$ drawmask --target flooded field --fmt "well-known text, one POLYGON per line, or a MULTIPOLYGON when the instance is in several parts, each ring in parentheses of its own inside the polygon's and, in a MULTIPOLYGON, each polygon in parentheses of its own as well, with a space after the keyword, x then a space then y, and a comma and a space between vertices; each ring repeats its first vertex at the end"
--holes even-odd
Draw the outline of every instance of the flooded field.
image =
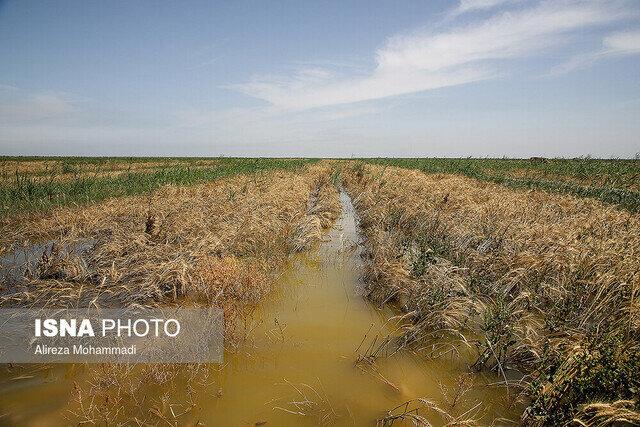
MULTIPOLYGON (((499 418, 501 423, 518 419, 523 406, 514 406, 515 396, 499 385, 500 378, 493 374, 471 373, 468 367, 474 357, 448 355, 433 359, 426 359, 406 349, 395 351, 392 345, 380 348, 386 337, 397 335, 402 322, 391 309, 376 307, 363 298, 362 259, 355 213, 347 193, 341 192, 342 215, 317 248, 291 257, 274 291, 246 319, 238 333, 245 337, 233 348, 226 351, 224 365, 208 367, 209 376, 190 399, 189 405, 170 403, 183 397, 177 387, 171 395, 152 404, 153 398, 162 395, 157 384, 149 385, 140 401, 120 402, 116 404, 148 406, 147 410, 162 412, 157 406, 168 406, 171 417, 159 416, 157 421, 190 425, 201 423, 209 425, 374 425, 395 407, 392 415, 406 415, 404 421, 410 426, 410 415, 423 416, 436 426, 452 420, 446 417, 472 418, 486 425, 499 418), (377 357, 368 357, 380 347, 377 357)), ((70 398, 76 382, 90 380, 86 366, 61 365, 36 367, 27 371, 3 370, 0 386, 0 405, 4 421, 12 424, 28 422, 35 425, 60 425, 82 421, 80 406, 70 398)), ((395 425, 402 425, 403 420, 398 418, 395 425)))
POLYGON ((316 425, 320 422, 342 425, 372 425, 390 409, 416 398, 430 399, 453 413, 462 413, 482 402, 475 414, 485 414, 487 423, 495 417, 506 417, 519 413, 509 408, 509 399, 502 389, 482 386, 498 379, 479 376, 472 379, 475 386, 452 408, 442 390, 448 390, 453 395, 460 376, 468 372, 464 360, 447 358, 427 361, 407 351, 400 351, 391 357, 380 356, 374 364, 362 363, 356 366, 356 361, 376 337, 379 342, 396 331, 399 323, 390 309, 377 309, 362 297, 361 266, 357 230, 353 207, 346 193, 340 193, 344 213, 315 253, 299 255, 293 259, 276 293, 254 317, 254 326, 243 350, 227 356, 227 363, 218 380, 223 394, 207 410, 208 418, 220 420, 222 425, 249 425, 266 422, 270 425, 316 425))

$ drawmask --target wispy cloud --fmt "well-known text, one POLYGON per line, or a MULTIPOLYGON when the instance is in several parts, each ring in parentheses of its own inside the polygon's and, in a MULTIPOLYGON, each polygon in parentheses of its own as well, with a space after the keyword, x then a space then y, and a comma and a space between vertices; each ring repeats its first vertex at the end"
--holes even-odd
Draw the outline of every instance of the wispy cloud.
MULTIPOLYGON (((68 97, 60 94, 46 92, 23 96, 13 97, 10 99, 0 100, 0 122, 28 121, 58 117, 68 115, 72 113, 76 110, 72 100, 68 97)), ((10 92, 19 92, 19 88, 13 88, 10 92)))
POLYGON ((7 92, 19 90, 18 89, 16 86, 4 84, 0 84, 0 92, 4 92, 3 91, 7 92))
POLYGON ((640 30, 632 30, 612 33, 604 37, 601 48, 595 51, 577 55, 571 58, 564 63, 552 69, 550 75, 557 75, 566 73, 591 66, 597 62, 608 58, 628 56, 640 54, 640 30))
MULTIPOLYGON (((525 8, 496 14, 486 19, 433 32, 426 29, 389 38, 375 53, 375 68, 369 72, 348 74, 327 68, 302 69, 290 75, 257 77, 245 83, 228 86, 245 94, 265 101, 276 110, 296 110, 351 103, 419 92, 494 78, 508 71, 503 65, 504 60, 534 56, 554 48, 566 40, 571 33, 587 27, 601 25, 623 19, 628 12, 626 1, 603 2, 599 1, 557 0, 537 2, 525 8)), ((494 7, 508 0, 463 1, 460 6, 468 10, 494 7)))
POLYGON ((281 78, 277 80, 257 79, 248 83, 229 86, 250 96, 268 101, 276 110, 282 111, 314 108, 333 105, 345 104, 382 98, 471 82, 488 78, 490 74, 484 69, 463 69, 442 73, 427 72, 408 68, 402 69, 390 70, 378 67, 374 73, 365 77, 325 79, 309 78, 305 70, 289 78, 281 78))
POLYGON ((488 10, 499 6, 508 3, 512 3, 517 2, 523 0, 460 0, 458 7, 452 11, 452 15, 455 16, 470 12, 481 10, 488 10))

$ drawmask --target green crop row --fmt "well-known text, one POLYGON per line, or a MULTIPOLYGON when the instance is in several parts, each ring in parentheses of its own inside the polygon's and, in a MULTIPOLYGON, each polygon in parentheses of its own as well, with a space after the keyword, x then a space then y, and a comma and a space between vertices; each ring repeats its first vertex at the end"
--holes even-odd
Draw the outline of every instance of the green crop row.
MULTIPOLYGON (((0 184, 0 217, 37 211, 43 211, 59 206, 90 203, 113 197, 128 196, 146 193, 166 184, 183 185, 195 184, 237 174, 246 174, 277 169, 295 169, 311 161, 304 159, 260 159, 222 158, 209 167, 194 168, 189 166, 189 162, 145 172, 128 172, 114 176, 80 176, 72 180, 58 180, 53 176, 47 180, 37 180, 32 175, 16 173, 10 181, 0 184)), ((131 161, 139 162, 137 158, 131 161)))

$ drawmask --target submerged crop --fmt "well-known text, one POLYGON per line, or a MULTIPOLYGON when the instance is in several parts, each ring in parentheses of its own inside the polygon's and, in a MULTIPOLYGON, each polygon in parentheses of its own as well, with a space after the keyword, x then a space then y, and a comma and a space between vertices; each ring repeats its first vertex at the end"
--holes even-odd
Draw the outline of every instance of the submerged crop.
POLYGON ((406 343, 422 349, 437 346, 443 340, 458 339, 458 349, 472 347, 476 353, 475 369, 495 373, 496 381, 513 390, 530 403, 521 420, 528 425, 564 424, 576 419, 599 419, 599 409, 627 420, 638 399, 637 371, 640 364, 639 270, 640 222, 638 215, 590 200, 538 191, 517 190, 456 175, 423 173, 411 170, 354 163, 345 175, 348 189, 361 216, 368 247, 367 283, 370 297, 378 301, 393 303, 408 313, 414 325, 406 332, 406 343))

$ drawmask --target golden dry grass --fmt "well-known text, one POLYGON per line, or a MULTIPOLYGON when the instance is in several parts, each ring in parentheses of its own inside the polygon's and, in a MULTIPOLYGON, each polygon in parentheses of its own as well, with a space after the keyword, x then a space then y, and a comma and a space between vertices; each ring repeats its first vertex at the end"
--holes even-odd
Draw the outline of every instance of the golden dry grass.
POLYGON ((573 420, 573 424, 578 426, 601 427, 616 425, 640 425, 640 413, 636 410, 634 401, 626 400, 619 400, 612 403, 594 403, 582 406, 579 411, 578 415, 573 420))
POLYGON ((620 179, 615 180, 611 177, 604 174, 594 174, 588 177, 580 177, 567 174, 555 173, 550 171, 522 168, 518 168, 507 171, 503 171, 491 168, 488 168, 482 171, 489 175, 500 175, 518 179, 528 179, 545 180, 555 182, 565 183, 582 186, 590 186, 606 188, 607 187, 621 188, 638 192, 640 189, 639 175, 629 177, 625 180, 620 179))
POLYGON ((381 301, 391 301, 412 314, 415 327, 407 333, 409 340, 433 340, 445 336, 465 336, 478 347, 478 357, 475 367, 493 371, 508 384, 506 370, 517 369, 526 374, 527 392, 535 399, 523 419, 529 424, 565 423, 576 405, 594 400, 620 398, 631 399, 639 381, 636 371, 640 366, 640 216, 595 201, 537 191, 518 191, 456 175, 426 175, 420 172, 390 167, 386 168, 354 163, 346 175, 346 183, 360 215, 367 240, 369 258, 367 277, 371 297, 381 301))
MULTIPOLYGON (((214 305, 222 308, 225 316, 225 347, 233 348, 236 336, 236 326, 246 313, 270 291, 278 272, 291 253, 310 247, 339 214, 338 193, 329 178, 333 168, 328 164, 317 164, 297 173, 280 171, 260 174, 236 176, 190 187, 166 186, 147 196, 112 199, 103 203, 80 208, 60 208, 28 221, 9 222, 3 231, 0 246, 13 247, 52 239, 55 243, 26 275, 22 283, 15 283, 0 298, 0 306, 64 307, 154 305, 214 305), (82 255, 67 249, 88 239, 93 242, 93 248, 82 255)), ((79 381, 74 388, 74 403, 70 406, 69 421, 75 423, 121 424, 135 421, 141 424, 176 423, 195 407, 195 394, 211 388, 211 367, 207 365, 142 365, 134 366, 105 364, 90 367, 89 381, 79 381)), ((20 372, 24 367, 16 366, 11 368, 20 372)))
POLYGON ((20 291, 2 297, 3 304, 44 306, 162 304, 186 298, 197 299, 204 298, 208 304, 234 302, 256 302, 269 288, 270 280, 289 253, 306 247, 319 237, 319 230, 338 214, 337 192, 329 183, 330 166, 318 165, 307 169, 304 173, 280 172, 233 177, 210 183, 189 187, 166 186, 150 195, 116 199, 83 208, 61 208, 34 220, 11 223, 3 230, 1 246, 14 248, 22 243, 53 239, 55 247, 41 259, 36 269, 28 274, 26 283, 20 286, 20 291), (94 247, 84 256, 65 249, 87 240, 95 242, 94 247))
MULTIPOLYGON (((132 173, 151 174, 165 169, 169 169, 177 167, 187 167, 191 170, 206 169, 215 166, 215 161, 210 161, 207 163, 192 163, 188 164, 180 163, 158 163, 154 162, 142 163, 117 163, 114 165, 94 165, 84 166, 73 172, 63 172, 57 169, 57 165, 52 169, 38 171, 34 173, 21 173, 21 178, 27 178, 35 183, 70 182, 85 179, 90 179, 113 178, 132 173)), ((10 184, 16 181, 16 177, 15 172, 7 172, 0 173, 0 184, 10 184)))
POLYGON ((0 175, 13 175, 17 173, 22 174, 35 174, 56 168, 56 167, 60 162, 52 159, 50 160, 18 161, 12 160, 7 160, 0 162, 0 175))
POLYGON ((122 161, 106 160, 102 162, 84 162, 80 160, 70 162, 65 159, 45 159, 41 160, 28 160, 24 161, 8 160, 0 161, 0 180, 9 180, 14 179, 16 174, 30 176, 34 178, 49 179, 53 176, 56 179, 71 179, 76 175, 83 175, 92 176, 96 173, 107 174, 121 172, 135 172, 180 166, 191 167, 207 167, 215 165, 218 161, 217 159, 183 160, 172 159, 147 161, 122 161))

